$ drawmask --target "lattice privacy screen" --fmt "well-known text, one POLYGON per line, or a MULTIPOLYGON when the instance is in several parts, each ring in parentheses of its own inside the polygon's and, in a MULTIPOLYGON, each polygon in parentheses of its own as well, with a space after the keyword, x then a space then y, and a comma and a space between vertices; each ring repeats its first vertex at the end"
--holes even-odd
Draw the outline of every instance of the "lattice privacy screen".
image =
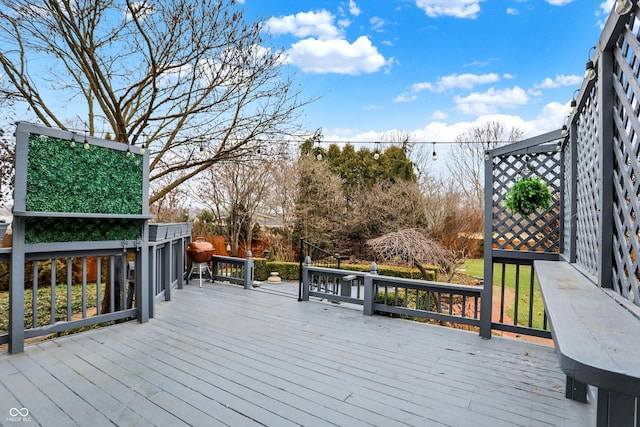
POLYGON ((634 17, 624 29, 613 51, 613 118, 614 126, 612 148, 614 153, 613 180, 614 202, 613 211, 613 288, 634 303, 640 306, 640 294, 637 281, 640 277, 640 269, 638 257, 640 253, 640 224, 638 216, 640 212, 640 147, 638 142, 640 105, 640 84, 637 79, 640 72, 640 44, 638 40, 639 28, 638 19, 634 17))
POLYGON ((528 153, 510 153, 493 158, 493 248, 498 249, 544 252, 558 252, 560 237, 560 194, 561 154, 555 150, 555 145, 549 147, 548 151, 528 153), (538 177, 547 184, 553 196, 553 200, 551 208, 545 211, 538 211, 526 216, 511 213, 505 208, 504 201, 508 192, 519 179, 526 177, 538 177))

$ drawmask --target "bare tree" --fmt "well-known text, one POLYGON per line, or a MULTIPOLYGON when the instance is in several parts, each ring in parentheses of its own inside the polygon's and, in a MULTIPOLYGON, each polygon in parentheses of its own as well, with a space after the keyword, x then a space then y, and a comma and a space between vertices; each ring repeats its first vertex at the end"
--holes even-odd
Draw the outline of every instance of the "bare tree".
POLYGON ((280 225, 286 240, 290 246, 293 242, 293 234, 295 226, 296 201, 298 198, 298 193, 299 189, 298 185, 300 176, 299 169, 299 164, 288 155, 277 156, 273 163, 264 202, 265 209, 275 217, 280 225))
POLYGON ((225 162, 208 169, 207 176, 202 178, 198 189, 199 201, 216 213, 219 220, 226 219, 233 256, 237 256, 240 243, 243 239, 248 249, 253 238, 253 223, 255 215, 261 207, 269 182, 269 178, 271 171, 271 164, 266 157, 248 162, 225 162))
POLYGON ((15 155, 15 139, 10 128, 10 117, 13 112, 13 104, 11 98, 0 90, 0 126, 0 215, 11 199, 13 194, 14 161, 15 155))
POLYGON ((36 120, 45 125, 83 132, 94 135, 102 131, 116 141, 147 148, 151 158, 151 182, 157 182, 177 171, 183 171, 178 178, 156 188, 150 198, 151 204, 195 176, 221 161, 242 159, 268 146, 272 140, 293 131, 298 113, 305 102, 300 102, 290 79, 281 75, 282 51, 264 47, 260 23, 248 23, 236 1, 148 0, 64 0, 43 2, 34 0, 0 0, 0 69, 4 74, 8 89, 28 105, 36 120))
POLYGON ((482 209, 484 205, 484 166, 485 152, 507 142, 512 143, 521 139, 523 131, 515 126, 508 130, 504 124, 497 121, 488 121, 484 124, 474 127, 456 136, 456 142, 449 153, 449 171, 453 179, 458 185, 467 200, 472 206, 482 209))
POLYGON ((458 256, 435 241, 429 238, 422 232, 416 229, 405 229, 389 233, 374 239, 369 240, 367 243, 377 255, 384 260, 389 260, 393 261, 400 260, 407 262, 419 269, 425 280, 431 279, 424 266, 429 263, 437 266, 439 271, 445 273, 447 278, 447 282, 451 281, 458 266, 462 264, 466 258, 458 256))

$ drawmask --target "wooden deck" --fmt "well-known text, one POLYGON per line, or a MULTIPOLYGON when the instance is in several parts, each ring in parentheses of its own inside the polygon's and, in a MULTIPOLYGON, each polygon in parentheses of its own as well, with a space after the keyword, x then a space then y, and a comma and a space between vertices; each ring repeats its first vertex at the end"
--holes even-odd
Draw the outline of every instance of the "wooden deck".
POLYGON ((173 293, 173 301, 158 304, 156 317, 144 325, 132 322, 29 345, 21 355, 0 354, 0 424, 9 425, 82 426, 146 426, 214 425, 395 426, 583 426, 592 424, 591 406, 564 399, 564 379, 552 348, 499 337, 484 341, 475 333, 378 316, 365 317, 360 310, 323 302, 297 302, 297 295, 269 291, 266 286, 249 291, 238 286, 206 283, 202 289, 194 282, 173 293), (29 412, 25 421, 16 411, 29 412))

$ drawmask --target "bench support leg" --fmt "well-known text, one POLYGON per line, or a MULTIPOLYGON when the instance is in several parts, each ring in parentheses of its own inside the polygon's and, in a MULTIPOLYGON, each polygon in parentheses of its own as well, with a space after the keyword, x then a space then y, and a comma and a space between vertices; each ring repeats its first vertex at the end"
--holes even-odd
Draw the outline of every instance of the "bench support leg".
POLYGON ((565 394, 566 398, 574 400, 583 403, 587 403, 587 397, 588 385, 573 378, 567 375, 566 378, 566 387, 565 394))
POLYGON ((637 397, 613 391, 598 389, 597 417, 596 424, 597 427, 636 427, 636 417, 640 416, 640 404, 637 397))

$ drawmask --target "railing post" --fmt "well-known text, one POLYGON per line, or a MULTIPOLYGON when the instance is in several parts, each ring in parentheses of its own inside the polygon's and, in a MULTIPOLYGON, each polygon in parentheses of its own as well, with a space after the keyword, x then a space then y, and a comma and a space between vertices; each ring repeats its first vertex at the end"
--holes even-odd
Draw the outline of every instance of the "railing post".
POLYGON ((252 289, 253 281, 253 271, 254 269, 252 257, 252 252, 247 250, 247 257, 244 264, 244 289, 252 289))
POLYGON ((374 285, 373 281, 376 274, 377 276, 377 266, 374 261, 371 265, 369 274, 365 274, 364 279, 363 313, 365 315, 372 316, 374 313, 373 307, 375 298, 374 285))
POLYGON ((154 243, 153 245, 149 244, 147 248, 149 255, 148 281, 149 287, 149 293, 148 297, 149 305, 149 317, 154 319, 155 315, 155 291, 157 288, 157 265, 158 261, 157 256, 157 248, 154 243))
POLYGON ((484 168, 485 172, 485 181, 484 210, 485 214, 484 227, 484 277, 483 289, 481 295, 480 318, 480 336, 487 339, 491 338, 492 320, 492 297, 493 291, 492 287, 493 281, 493 206, 494 181, 493 174, 493 155, 490 151, 486 151, 484 168))
POLYGON ((185 256, 186 244, 185 246, 186 237, 182 236, 178 241, 176 257, 177 257, 176 263, 177 269, 176 273, 177 283, 177 289, 183 289, 184 273, 183 269, 185 265, 184 260, 185 256))
POLYGON ((300 238, 299 257, 299 290, 298 301, 303 301, 303 277, 304 243, 304 238, 300 238))
POLYGON ((173 256, 173 240, 168 240, 165 244, 163 252, 162 271, 162 277, 161 279, 164 285, 164 293, 165 301, 171 301, 171 295, 172 273, 171 275, 173 256))
POLYGON ((309 289, 310 285, 309 268, 311 264, 311 259, 308 255, 305 259, 305 266, 302 268, 301 295, 299 299, 301 301, 309 301, 309 289))
POLYGON ((8 348, 10 354, 16 354, 24 351, 24 268, 25 260, 24 237, 24 217, 14 216, 12 227, 13 231, 12 242, 12 249, 10 265, 9 317, 8 348))

